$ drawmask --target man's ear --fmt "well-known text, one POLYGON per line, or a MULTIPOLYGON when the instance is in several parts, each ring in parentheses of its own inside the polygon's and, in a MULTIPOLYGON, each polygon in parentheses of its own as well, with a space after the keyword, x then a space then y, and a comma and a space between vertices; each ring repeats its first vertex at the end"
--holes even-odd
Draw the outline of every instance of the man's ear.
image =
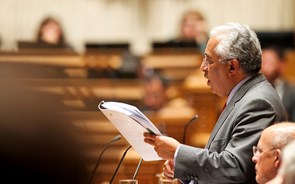
POLYGON ((235 69, 233 65, 230 65, 230 70, 234 70, 235 69))
POLYGON ((235 59, 233 59, 228 62, 229 64, 229 69, 230 73, 234 74, 234 73, 238 72, 240 66, 238 61, 235 59))
POLYGON ((278 168, 279 168, 279 167, 281 163, 281 150, 280 149, 276 149, 274 153, 275 159, 275 167, 278 168))

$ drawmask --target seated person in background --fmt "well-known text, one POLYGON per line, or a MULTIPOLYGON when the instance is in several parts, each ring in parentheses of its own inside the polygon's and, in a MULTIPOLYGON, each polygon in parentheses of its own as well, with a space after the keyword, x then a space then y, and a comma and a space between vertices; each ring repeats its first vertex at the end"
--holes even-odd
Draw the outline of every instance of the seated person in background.
POLYGON ((65 41, 64 34, 60 23, 55 19, 51 17, 46 17, 41 23, 38 30, 37 41, 37 42, 52 45, 58 45, 62 46, 66 44, 65 41))
POLYGON ((268 46, 270 47, 265 47, 262 51, 262 66, 261 71, 265 76, 269 82, 273 85, 282 100, 288 116, 288 120, 294 122, 295 120, 295 86, 292 85, 282 78, 284 71, 285 65, 286 63, 284 55, 284 51, 279 47, 275 46, 268 46))
POLYGON ((18 47, 20 51, 23 51, 23 49, 51 49, 49 48, 55 49, 53 48, 61 49, 61 48, 69 51, 74 52, 73 48, 69 45, 66 42, 63 30, 60 23, 55 19, 51 17, 45 17, 47 18, 43 19, 39 26, 37 30, 36 40, 34 41, 18 41, 18 47))
POLYGON ((195 10, 192 10, 185 12, 182 18, 180 25, 180 33, 179 38, 171 42, 195 43, 199 48, 199 50, 203 53, 205 49, 208 39, 207 26, 206 21, 204 17, 199 11, 195 10))
POLYGON ((141 110, 148 111, 157 111, 161 109, 166 103, 168 99, 167 94, 167 89, 168 85, 167 81, 160 76, 155 74, 152 75, 147 77, 146 77, 143 82, 143 109, 141 110))
MULTIPOLYGON (((195 110, 190 106, 186 100, 176 95, 168 95, 168 81, 161 76, 157 74, 153 74, 143 79, 143 107, 140 109, 147 115, 151 115, 157 117, 160 122, 158 125, 159 130, 164 134, 168 133, 166 128, 168 121, 165 120, 166 118, 171 119, 171 117, 176 118, 184 117, 184 118, 188 117, 190 118, 196 114, 195 110)), ((169 91, 173 94, 173 90, 169 91)))
POLYGON ((18 48, 20 52, 31 53, 46 54, 50 54, 50 53, 54 54, 58 53, 65 54, 76 54, 75 50, 69 45, 66 42, 63 30, 60 23, 55 19, 51 17, 46 17, 40 24, 38 28, 37 33, 36 40, 34 41, 18 41, 18 48))
POLYGON ((295 153, 294 155, 295 149, 295 141, 293 141, 290 143, 283 149, 282 154, 282 164, 279 169, 277 176, 272 180, 266 183, 269 184, 294 184, 295 182, 295 153))
POLYGON ((255 164, 256 176, 256 182, 260 184, 264 184, 274 178, 277 174, 282 161, 281 158, 282 153, 282 149, 289 143, 295 139, 295 124, 290 122, 281 122, 283 123, 276 124, 269 127, 264 130, 263 131, 257 145, 253 147, 253 155, 252 160, 255 164))

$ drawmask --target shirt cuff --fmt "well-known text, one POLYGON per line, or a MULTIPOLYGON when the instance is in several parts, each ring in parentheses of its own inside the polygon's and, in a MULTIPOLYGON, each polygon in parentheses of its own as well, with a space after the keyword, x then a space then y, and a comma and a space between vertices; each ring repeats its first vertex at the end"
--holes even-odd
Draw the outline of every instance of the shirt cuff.
POLYGON ((179 149, 181 145, 182 144, 179 144, 175 152, 174 157, 174 165, 175 163, 175 162, 179 149))

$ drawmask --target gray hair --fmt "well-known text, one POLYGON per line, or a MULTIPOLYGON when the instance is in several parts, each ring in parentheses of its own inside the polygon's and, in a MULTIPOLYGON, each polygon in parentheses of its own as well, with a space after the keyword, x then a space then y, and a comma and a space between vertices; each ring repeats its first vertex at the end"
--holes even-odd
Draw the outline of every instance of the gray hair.
POLYGON ((221 25, 216 27, 211 30, 210 35, 215 37, 221 42, 216 46, 215 51, 216 53, 221 59, 224 62, 229 59, 237 59, 239 62, 241 67, 247 75, 252 75, 258 73, 261 67, 261 57, 262 59, 261 52, 262 54, 261 47, 259 41, 255 32, 246 25, 241 24, 237 23, 226 23, 228 24, 221 25))

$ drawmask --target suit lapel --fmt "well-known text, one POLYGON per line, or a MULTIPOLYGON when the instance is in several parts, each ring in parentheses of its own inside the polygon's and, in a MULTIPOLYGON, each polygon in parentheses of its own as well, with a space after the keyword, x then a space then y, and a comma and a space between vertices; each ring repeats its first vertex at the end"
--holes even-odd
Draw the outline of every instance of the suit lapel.
POLYGON ((256 84, 262 82, 260 81, 266 80, 264 76, 261 74, 257 74, 244 83, 238 90, 224 110, 219 117, 217 122, 212 131, 209 139, 207 144, 205 148, 209 149, 212 141, 215 137, 220 128, 224 122, 225 120, 232 111, 236 103, 237 102, 241 99, 250 88, 256 84))
POLYGON ((210 145, 212 141, 215 137, 218 131, 224 122, 224 121, 230 113, 232 110, 234 106, 234 104, 230 103, 229 103, 220 115, 217 122, 214 127, 210 135, 210 137, 207 144, 205 148, 209 149, 210 147, 210 145))

